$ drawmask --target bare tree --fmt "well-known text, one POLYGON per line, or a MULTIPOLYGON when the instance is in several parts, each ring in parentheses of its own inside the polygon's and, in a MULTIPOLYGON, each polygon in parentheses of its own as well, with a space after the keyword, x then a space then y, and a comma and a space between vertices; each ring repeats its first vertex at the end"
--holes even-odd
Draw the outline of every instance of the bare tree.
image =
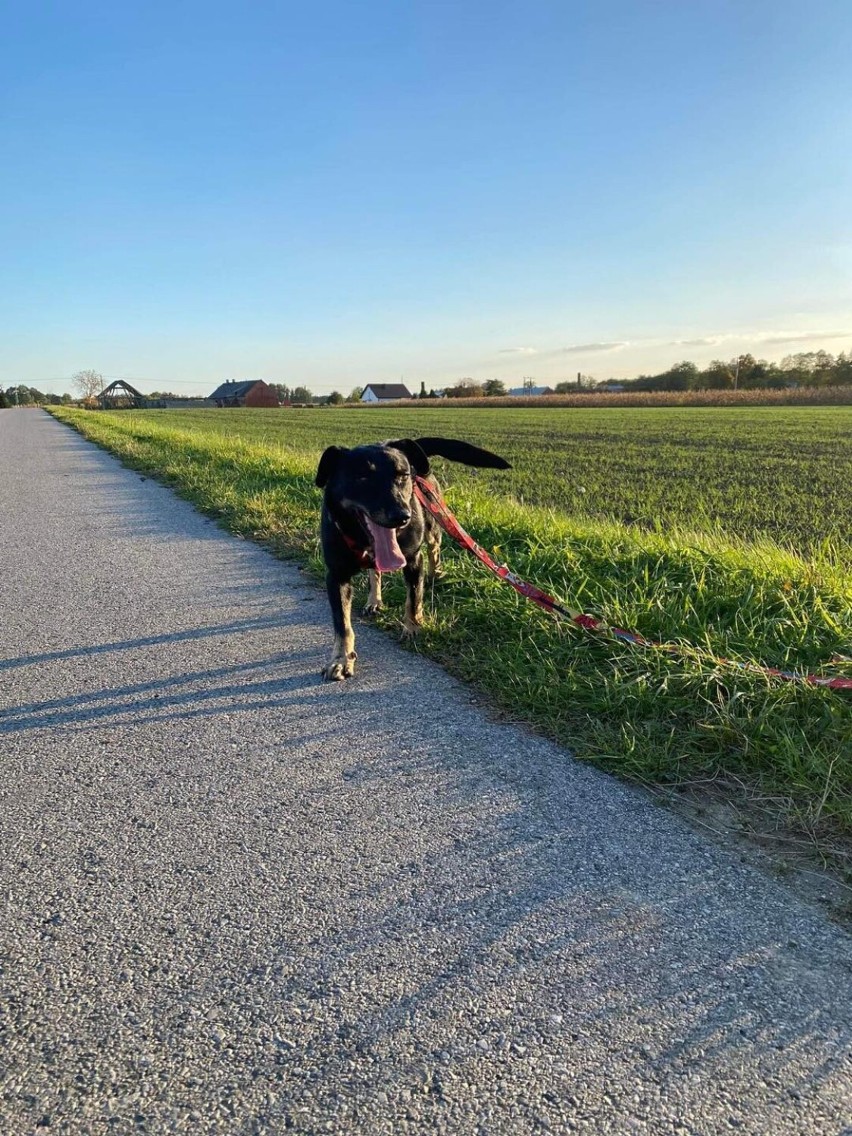
POLYGON ((72 378, 72 382, 74 386, 80 393, 80 397, 85 400, 92 399, 103 390, 105 385, 103 376, 97 371, 91 369, 78 372, 72 378))

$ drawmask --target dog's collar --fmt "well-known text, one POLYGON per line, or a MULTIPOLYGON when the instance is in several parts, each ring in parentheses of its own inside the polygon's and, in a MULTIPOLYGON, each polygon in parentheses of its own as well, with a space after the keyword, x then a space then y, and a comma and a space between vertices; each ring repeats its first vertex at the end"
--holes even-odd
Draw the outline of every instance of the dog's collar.
POLYGON ((334 523, 341 537, 353 555, 359 562, 361 567, 366 567, 370 568, 374 567, 374 561, 370 550, 360 547, 356 541, 344 531, 339 522, 335 519, 334 523))

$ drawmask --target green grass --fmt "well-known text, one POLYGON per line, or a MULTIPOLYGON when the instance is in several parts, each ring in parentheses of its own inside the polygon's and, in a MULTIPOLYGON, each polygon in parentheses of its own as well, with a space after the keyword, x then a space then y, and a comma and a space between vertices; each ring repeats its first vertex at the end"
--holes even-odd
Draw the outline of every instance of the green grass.
MULTIPOLYGON (((735 780, 780 802, 789 819, 810 830, 852 835, 852 701, 848 695, 771 680, 712 663, 701 653, 788 668, 852 674, 852 583, 849 572, 849 505, 842 490, 852 482, 848 447, 852 413, 843 409, 560 411, 431 411, 408 410, 56 413, 133 466, 155 474, 228 527, 320 568, 316 536, 320 494, 312 485, 317 456, 324 445, 440 432, 479 442, 509 456, 519 467, 510 473, 468 472, 440 463, 451 505, 467 529, 521 574, 554 592, 568 604, 653 638, 685 645, 682 656, 632 648, 557 623, 488 575, 472 558, 448 548, 448 576, 427 597, 428 624, 416 647, 483 689, 509 712, 568 744, 577 754, 627 778, 668 783, 707 778, 735 780), (654 489, 656 506, 645 503, 633 480, 654 489)), ((385 578, 385 596, 395 608, 382 622, 393 627, 402 603, 401 580, 385 578)))

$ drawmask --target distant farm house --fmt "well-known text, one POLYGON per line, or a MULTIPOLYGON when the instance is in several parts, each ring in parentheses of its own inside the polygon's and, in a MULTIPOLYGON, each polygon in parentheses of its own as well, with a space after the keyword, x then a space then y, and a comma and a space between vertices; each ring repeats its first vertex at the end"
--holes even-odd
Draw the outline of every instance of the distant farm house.
POLYGON ((376 403, 389 402, 404 399, 410 399, 414 397, 410 391, 402 384, 374 384, 366 385, 361 396, 361 401, 367 403, 376 403))
POLYGON ((209 396, 209 400, 218 407, 277 407, 279 403, 278 394, 261 380, 239 382, 235 381, 229 381, 222 384, 209 396))
POLYGON ((540 396, 554 393, 552 388, 548 386, 534 386, 528 387, 513 388, 508 391, 508 395, 513 397, 540 396))

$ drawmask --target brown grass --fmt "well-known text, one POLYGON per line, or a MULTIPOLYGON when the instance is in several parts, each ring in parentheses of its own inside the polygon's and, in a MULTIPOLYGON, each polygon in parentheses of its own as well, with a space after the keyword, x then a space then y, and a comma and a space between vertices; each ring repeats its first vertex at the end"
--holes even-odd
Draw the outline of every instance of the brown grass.
MULTIPOLYGON (((852 386, 774 390, 715 390, 672 392, 636 392, 610 393, 598 392, 552 395, 512 397, 489 397, 399 400, 387 405, 398 407, 480 407, 484 408, 511 407, 545 408, 556 407, 593 408, 610 407, 729 407, 778 406, 841 406, 852 405, 852 386)), ((358 403, 344 405, 362 407, 381 404, 358 403)))

